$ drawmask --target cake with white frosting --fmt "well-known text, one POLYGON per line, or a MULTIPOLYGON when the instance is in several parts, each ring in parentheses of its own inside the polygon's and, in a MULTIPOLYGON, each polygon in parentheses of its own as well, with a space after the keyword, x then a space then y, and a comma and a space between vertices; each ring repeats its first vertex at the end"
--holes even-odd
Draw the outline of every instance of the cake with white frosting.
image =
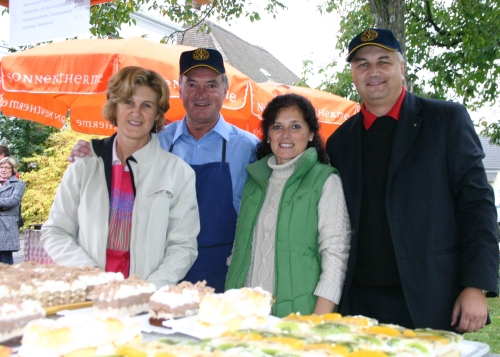
POLYGON ((206 286, 206 281, 198 282, 195 284, 185 281, 175 285, 170 285, 162 287, 152 295, 149 301, 149 321, 151 325, 162 326, 163 321, 195 315, 198 313, 200 301, 208 294, 212 294, 214 289, 206 286))
POLYGON ((123 274, 106 272, 101 269, 94 267, 83 267, 83 268, 54 265, 43 265, 32 262, 24 262, 19 264, 9 265, 0 263, 0 298, 9 297, 15 297, 24 300, 38 300, 45 307, 55 306, 83 302, 87 299, 88 291, 92 290, 95 286, 106 284, 110 282, 116 282, 123 281, 123 274))
POLYGON ((40 319, 32 321, 25 328, 21 346, 18 353, 18 357, 63 356, 109 356, 116 355, 116 347, 141 339, 140 323, 128 318, 123 319, 101 318, 86 314, 64 316, 58 320, 48 319, 40 319))
POLYGON ((17 298, 2 298, 0 301, 0 343, 22 335, 23 330, 27 323, 33 320, 45 317, 45 311, 39 302, 34 300, 21 300, 17 298))
POLYGON ((148 303, 150 298, 156 290, 155 285, 148 281, 139 279, 138 275, 134 275, 123 281, 112 282, 102 285, 98 285, 90 292, 88 297, 93 301, 93 313, 98 316, 105 317, 113 317, 118 318, 128 316, 133 316, 148 312, 148 303))
POLYGON ((197 319, 194 324, 194 329, 208 337, 218 336, 227 331, 233 331, 241 329, 249 329, 254 328, 264 323, 271 311, 272 301, 272 294, 259 287, 253 288, 230 289, 221 294, 214 294, 206 295, 201 301, 197 319))

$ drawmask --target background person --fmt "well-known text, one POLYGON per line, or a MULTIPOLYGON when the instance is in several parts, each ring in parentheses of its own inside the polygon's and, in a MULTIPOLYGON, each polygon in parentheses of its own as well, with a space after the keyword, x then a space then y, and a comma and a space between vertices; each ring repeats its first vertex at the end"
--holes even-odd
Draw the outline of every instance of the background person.
POLYGON ((258 161, 248 166, 249 177, 244 189, 233 254, 226 283, 226 289, 259 286, 274 294, 275 300, 273 314, 280 317, 299 312, 305 315, 313 313, 320 314, 332 312, 339 301, 344 280, 350 244, 350 226, 340 178, 336 169, 328 165, 329 161, 319 134, 319 124, 314 108, 306 98, 293 94, 276 96, 264 109, 262 125, 263 139, 257 149, 258 161))
MULTIPOLYGON (((227 271, 226 259, 230 256, 234 240, 237 219, 243 188, 248 175, 245 169, 247 165, 255 161, 255 147, 260 140, 253 135, 226 122, 220 112, 229 86, 221 53, 215 50, 199 48, 195 50, 183 52, 179 60, 180 68, 179 92, 186 114, 183 120, 171 123, 158 136, 162 148, 180 157, 196 171, 196 191, 200 214, 201 229, 198 238, 198 258, 184 279, 193 283, 204 280, 219 293, 223 292, 227 271)), ((82 156, 89 154, 88 143, 80 141, 72 152, 72 156, 82 156)))
POLYGON ((187 164, 177 157, 161 149, 158 138, 153 133, 163 129, 164 115, 169 107, 169 90, 163 78, 155 72, 138 67, 124 67, 110 79, 103 116, 117 127, 117 134, 102 140, 92 140, 93 156, 84 158, 69 166, 58 189, 48 220, 42 227, 42 242, 47 252, 57 264, 78 266, 97 266, 108 271, 121 272, 126 276, 136 274, 160 287, 169 284, 175 284, 184 277, 196 258, 197 252, 196 237, 199 232, 199 218, 195 189, 195 174, 187 164))
POLYGON ((25 191, 26 186, 24 182, 20 180, 16 177, 17 167, 16 161, 12 158, 8 156, 0 159, 0 250, 0 263, 13 264, 13 253, 20 250, 19 231, 18 222, 21 202, 25 191))
POLYGON ((421 98, 407 92, 402 83, 404 76, 404 62, 400 45, 391 31, 384 29, 369 29, 359 34, 350 42, 347 60, 350 64, 355 86, 363 101, 362 110, 340 126, 328 140, 326 148, 332 164, 340 170, 353 233, 346 282, 339 307, 339 313, 353 315, 360 314, 378 319, 382 323, 395 323, 411 328, 417 327, 474 332, 485 326, 488 317, 486 296, 498 296, 498 233, 493 191, 488 183, 482 161, 484 156, 478 136, 465 107, 457 103, 421 98))
POLYGON ((3 145, 0 145, 0 159, 4 158, 5 157, 9 157, 10 155, 10 151, 8 147, 3 145))

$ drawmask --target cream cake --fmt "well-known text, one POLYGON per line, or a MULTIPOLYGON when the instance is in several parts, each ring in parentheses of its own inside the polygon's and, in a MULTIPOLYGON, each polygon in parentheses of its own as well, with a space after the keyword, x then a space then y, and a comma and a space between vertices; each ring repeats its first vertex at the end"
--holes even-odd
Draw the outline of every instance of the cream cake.
POLYGON ((99 268, 93 267, 87 267, 79 268, 78 273, 78 279, 87 285, 87 293, 91 292, 95 286, 102 285, 112 282, 119 282, 124 280, 124 275, 120 272, 105 272, 99 268))
POLYGON ((23 330, 27 323, 33 320, 45 317, 45 311, 39 302, 34 300, 21 300, 17 298, 4 298, 0 300, 0 343, 13 338, 22 336, 23 330))
POLYGON ((142 280, 135 274, 127 279, 119 282, 117 281, 102 285, 98 285, 90 292, 88 296, 93 302, 93 313, 98 316, 120 318, 118 317, 133 316, 148 312, 148 303, 150 298, 156 290, 155 285, 148 281, 142 280))
POLYGON ((5 297, 15 297, 25 300, 38 300, 45 307, 83 302, 87 299, 88 291, 93 289, 95 286, 113 281, 123 281, 123 274, 119 273, 110 273, 94 267, 83 267, 83 268, 52 265, 43 265, 32 262, 24 262, 19 264, 9 265, 0 263, 0 298, 5 297))
POLYGON ((255 288, 251 288, 231 289, 221 294, 211 294, 207 295, 201 300, 198 315, 194 325, 195 330, 208 337, 220 336, 223 332, 244 329, 254 328, 265 322, 266 317, 270 314, 272 303, 272 294, 259 287, 255 288))
POLYGON ((25 328, 21 346, 18 353, 18 357, 32 357, 49 356, 53 357, 74 356, 107 356, 116 355, 116 347, 141 339, 140 323, 128 318, 124 319, 100 318, 82 313, 81 315, 68 315, 56 320, 50 319, 42 319, 31 321, 25 328))
POLYGON ((162 287, 151 296, 149 300, 149 321, 151 325, 162 326, 163 321, 194 315, 198 313, 200 302, 207 294, 212 294, 214 289, 206 286, 206 280, 195 284, 188 282, 182 282, 177 285, 170 285, 162 287))

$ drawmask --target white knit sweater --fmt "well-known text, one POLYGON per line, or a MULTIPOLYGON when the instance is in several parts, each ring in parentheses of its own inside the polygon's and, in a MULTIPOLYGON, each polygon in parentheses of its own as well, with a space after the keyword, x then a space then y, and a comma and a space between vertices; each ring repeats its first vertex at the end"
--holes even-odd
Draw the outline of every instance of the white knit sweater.
MULTIPOLYGON (((326 180, 318 206, 319 252, 322 257, 322 272, 314 294, 338 304, 346 274, 351 235, 350 223, 345 202, 341 181, 339 175, 333 174, 326 180)), ((278 165, 275 156, 269 158, 268 165, 273 170, 269 180, 265 199, 254 229, 252 247, 252 258, 249 272, 246 279, 245 286, 250 287, 255 287, 259 286, 274 294, 275 276, 275 239, 277 212, 283 188, 289 177, 293 174, 297 161, 302 154, 282 165, 278 165)))

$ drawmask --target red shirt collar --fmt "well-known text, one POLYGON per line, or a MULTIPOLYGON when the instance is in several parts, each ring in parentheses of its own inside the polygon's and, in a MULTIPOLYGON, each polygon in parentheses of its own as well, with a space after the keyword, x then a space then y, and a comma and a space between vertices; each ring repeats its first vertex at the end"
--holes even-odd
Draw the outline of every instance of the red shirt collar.
MULTIPOLYGON (((406 90, 404 86, 402 88, 402 92, 398 100, 393 107, 385 116, 389 116, 396 120, 399 119, 402 103, 405 96, 406 90)), ((361 109, 363 116, 363 123, 367 131, 378 117, 374 113, 368 112, 364 103, 362 103, 361 109)))

